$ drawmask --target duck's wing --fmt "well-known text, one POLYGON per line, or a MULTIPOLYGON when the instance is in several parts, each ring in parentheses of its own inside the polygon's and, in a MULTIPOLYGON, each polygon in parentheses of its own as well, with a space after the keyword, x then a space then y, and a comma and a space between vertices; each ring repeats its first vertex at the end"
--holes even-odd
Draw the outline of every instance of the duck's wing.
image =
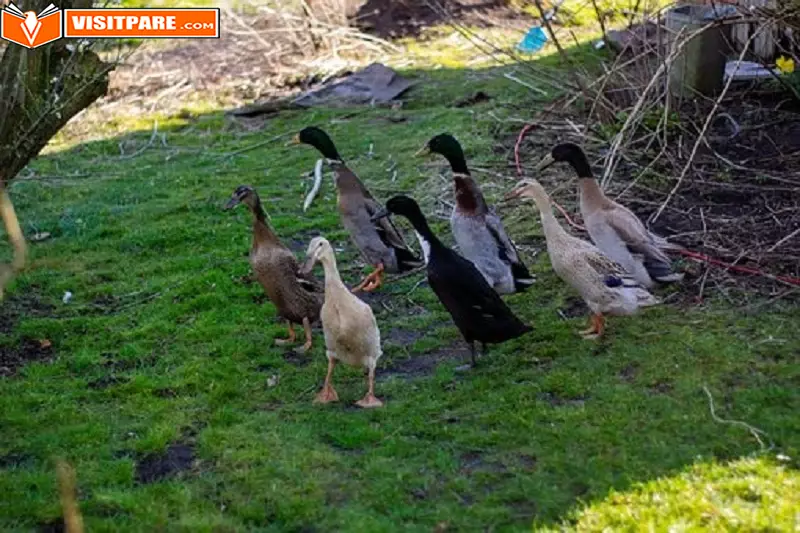
POLYGON ((304 291, 315 294, 320 294, 324 293, 324 284, 311 273, 303 273, 299 272, 300 267, 294 255, 290 250, 286 249, 286 253, 282 254, 276 264, 277 268, 276 276, 280 276, 283 279, 289 280, 293 279, 304 291))
POLYGON ((485 216, 486 226, 493 238, 497 244, 500 256, 505 261, 511 263, 520 263, 520 261, 516 247, 507 234, 499 217, 494 212, 490 212, 485 216))
POLYGON ((463 258, 451 250, 438 250, 437 255, 428 266, 428 277, 431 288, 452 315, 460 329, 467 323, 477 328, 485 327, 488 331, 516 329, 521 333, 529 328, 515 316, 495 290, 490 287, 483 276, 471 262, 463 258))
POLYGON ((598 249, 586 243, 588 246, 584 248, 580 251, 581 259, 591 272, 597 281, 610 288, 623 287, 645 289, 639 281, 632 275, 627 272, 621 265, 614 261, 604 254, 598 249))
POLYGON ((418 257, 408 246, 392 221, 390 217, 384 217, 374 222, 370 220, 373 215, 381 210, 382 206, 372 195, 357 176, 347 166, 341 165, 336 168, 336 184, 339 196, 339 205, 345 227, 350 233, 357 246, 370 262, 385 260, 385 255, 388 247, 394 250, 400 270, 407 270, 423 264, 418 257))
POLYGON ((664 282, 679 281, 683 276, 674 272, 672 268, 672 264, 670 259, 663 250, 666 240, 655 236, 645 228, 644 224, 629 210, 621 206, 617 207, 609 212, 606 218, 609 226, 618 236, 631 252, 643 255, 643 265, 652 279, 664 282))
POLYGON ((647 257, 669 262, 669 259, 659 247, 657 242, 638 217, 628 209, 618 205, 604 213, 605 219, 609 226, 632 252, 641 254, 647 257))
POLYGON ((516 284, 526 287, 534 283, 534 279, 520 258, 516 247, 507 234, 500 218, 493 212, 489 212, 486 216, 486 226, 498 247, 500 259, 510 264, 513 276, 516 284))
POLYGON ((625 270, 617 263, 596 249, 584 249, 581 254, 583 259, 598 276, 604 277, 610 275, 625 275, 625 270))

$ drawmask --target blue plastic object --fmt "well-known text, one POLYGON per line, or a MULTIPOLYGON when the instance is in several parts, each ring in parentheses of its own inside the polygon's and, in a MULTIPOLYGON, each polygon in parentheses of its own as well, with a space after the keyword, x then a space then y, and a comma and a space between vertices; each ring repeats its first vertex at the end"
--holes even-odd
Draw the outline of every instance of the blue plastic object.
POLYGON ((527 53, 534 53, 542 49, 548 40, 546 33, 541 26, 535 26, 530 29, 517 47, 521 51, 527 53))

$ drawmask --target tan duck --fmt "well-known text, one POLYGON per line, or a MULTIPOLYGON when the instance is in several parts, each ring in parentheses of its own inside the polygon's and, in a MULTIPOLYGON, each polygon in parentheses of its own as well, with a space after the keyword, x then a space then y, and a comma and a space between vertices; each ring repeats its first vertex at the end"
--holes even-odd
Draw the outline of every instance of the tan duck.
POLYGON ((571 143, 565 143, 555 146, 552 151, 538 166, 539 171, 556 162, 568 162, 576 172, 579 178, 580 208, 586 229, 592 240, 601 251, 619 264, 642 285, 649 288, 653 286, 655 281, 665 283, 680 281, 684 275, 673 271, 670 259, 663 251, 670 249, 680 249, 680 247, 669 243, 663 238, 648 231, 640 219, 626 207, 608 198, 594 177, 585 154, 581 148, 571 143))
POLYGON ((450 163, 453 175, 456 202, 450 218, 452 232, 461 254, 474 263, 491 287, 500 294, 507 294, 524 291, 534 283, 534 279, 522 261, 514 244, 508 236, 499 216, 489 208, 478 184, 471 176, 460 144, 451 134, 440 134, 430 139, 420 152, 433 152, 444 156, 450 163))
POLYGON ((292 344, 296 341, 295 324, 302 324, 305 334, 305 341, 302 352, 310 351, 312 344, 311 324, 319 319, 324 293, 323 285, 310 274, 298 274, 299 266, 294 254, 281 242, 268 223, 258 195, 251 186, 238 186, 225 208, 230 209, 241 203, 245 204, 254 215, 253 226, 253 242, 249 257, 252 269, 271 302, 275 305, 278 315, 289 321, 289 339, 275 339, 275 344, 280 345, 292 344))
POLYGON ((325 279, 325 299, 321 311, 321 317, 327 350, 328 370, 322 390, 318 394, 314 402, 323 403, 338 401, 338 395, 332 385, 332 375, 338 360, 350 365, 367 367, 368 371, 368 392, 356 404, 364 408, 381 407, 382 403, 374 394, 375 371, 378 360, 382 354, 379 331, 376 320, 370 306, 351 293, 341 280, 337 267, 334 251, 328 241, 321 237, 315 237, 308 246, 307 258, 302 268, 303 274, 309 274, 318 261, 323 265, 325 279))
POLYGON ((353 291, 371 291, 377 289, 382 283, 384 272, 394 273, 408 271, 425 264, 408 246, 390 218, 383 218, 375 222, 370 221, 371 216, 380 210, 381 206, 351 169, 347 167, 329 136, 320 128, 306 127, 295 138, 293 142, 307 144, 314 147, 323 155, 334 170, 340 216, 343 225, 349 233, 352 240, 364 258, 374 269, 353 291))
POLYGON ((605 314, 614 315, 630 315, 636 313, 639 308, 659 304, 658 300, 632 278, 626 274, 623 268, 605 255, 593 244, 568 234, 553 215, 550 200, 543 187, 536 181, 523 182, 506 196, 506 198, 532 198, 540 212, 543 230, 546 238, 548 252, 553 269, 559 277, 580 293, 592 312, 590 328, 580 333, 586 338, 593 338, 603 335, 605 328, 605 314))

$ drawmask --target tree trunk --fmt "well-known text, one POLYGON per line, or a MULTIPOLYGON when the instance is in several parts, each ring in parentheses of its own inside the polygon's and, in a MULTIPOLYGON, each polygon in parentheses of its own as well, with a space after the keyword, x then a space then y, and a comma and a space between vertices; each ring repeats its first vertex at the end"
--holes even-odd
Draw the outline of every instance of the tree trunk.
MULTIPOLYGON (((0 213, 14 249, 14 259, 11 265, 0 265, 0 300, 6 284, 14 273, 25 265, 25 244, 11 203, 5 190, 6 184, 34 158, 49 141, 70 119, 106 93, 108 88, 108 74, 113 66, 102 62, 98 55, 75 40, 63 39, 33 50, 9 43, 5 47, 0 63, 0 213)), ((49 4, 51 0, 30 0, 16 3, 22 10, 40 12, 49 4)), ((62 0, 60 8, 88 7, 86 0, 62 0)))

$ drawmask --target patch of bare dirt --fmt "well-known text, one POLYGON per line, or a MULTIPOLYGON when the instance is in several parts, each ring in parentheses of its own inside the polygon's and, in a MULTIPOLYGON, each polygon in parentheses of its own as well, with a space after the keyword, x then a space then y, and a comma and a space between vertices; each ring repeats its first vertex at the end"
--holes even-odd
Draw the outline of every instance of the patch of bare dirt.
POLYGON ((508 472, 508 468, 503 464, 499 462, 490 460, 484 458, 483 453, 476 451, 470 451, 462 454, 459 459, 461 466, 460 471, 465 474, 469 475, 476 472, 487 472, 504 473, 508 472))
POLYGON ((434 351, 426 354, 414 355, 406 359, 392 361, 389 366, 379 371, 378 379, 379 381, 395 377, 399 377, 403 379, 412 379, 433 374, 436 368, 440 363, 456 361, 462 363, 470 361, 470 352, 465 343, 458 341, 452 345, 434 351))
POLYGON ((564 396, 551 391, 549 392, 543 392, 538 395, 538 400, 545 401, 554 407, 583 407, 588 397, 584 395, 572 396, 564 396))
POLYGON ((358 28, 365 32, 387 39, 414 36, 419 36, 423 29, 430 26, 449 23, 451 19, 469 27, 488 27, 500 25, 525 25, 531 18, 511 6, 509 0, 443 0, 436 2, 429 2, 425 0, 367 0, 353 3, 357 9, 351 9, 351 19, 358 28))
POLYGON ((103 390, 115 386, 130 382, 130 378, 123 376, 119 376, 112 374, 110 374, 91 381, 87 385, 89 388, 97 390, 103 390))
POLYGON ((582 298, 574 297, 567 300, 564 306, 559 310, 562 317, 567 318, 585 317, 589 315, 589 309, 582 298))
POLYGON ((55 310, 54 306, 46 302, 36 291, 36 287, 30 287, 25 294, 15 294, 4 299, 0 307, 0 334, 6 335, 12 333, 17 324, 22 317, 45 317, 52 316, 55 310))
POLYGON ((32 461, 33 457, 29 455, 22 453, 15 453, 13 452, 8 454, 0 456, 0 469, 11 468, 20 466, 32 461))
POLYGON ((635 362, 631 362, 622 369, 620 371, 618 374, 619 379, 627 383, 631 383, 634 382, 640 371, 640 365, 635 362))
POLYGON ((649 384, 647 388, 650 393, 654 395, 659 394, 668 394, 674 389, 674 385, 670 380, 666 379, 657 379, 649 384))
POLYGON ((135 467, 135 481, 140 484, 148 484, 174 477, 181 473, 192 469, 196 459, 194 445, 189 443, 178 443, 171 444, 162 454, 150 454, 137 459, 135 467))
POLYGON ((287 350, 283 355, 283 359, 288 363, 296 367, 302 367, 306 366, 311 363, 313 357, 309 354, 302 354, 293 350, 287 350))
POLYGON ((397 327, 394 327, 384 334, 382 331, 382 341, 391 344, 399 346, 410 346, 420 338, 424 337, 425 332, 420 330, 397 327))
POLYGON ((38 340, 26 337, 23 337, 16 343, 9 345, 0 345, 0 377, 8 377, 16 375, 20 369, 30 362, 37 362, 48 361, 52 359, 54 355, 54 350, 50 341, 43 339, 38 340))

